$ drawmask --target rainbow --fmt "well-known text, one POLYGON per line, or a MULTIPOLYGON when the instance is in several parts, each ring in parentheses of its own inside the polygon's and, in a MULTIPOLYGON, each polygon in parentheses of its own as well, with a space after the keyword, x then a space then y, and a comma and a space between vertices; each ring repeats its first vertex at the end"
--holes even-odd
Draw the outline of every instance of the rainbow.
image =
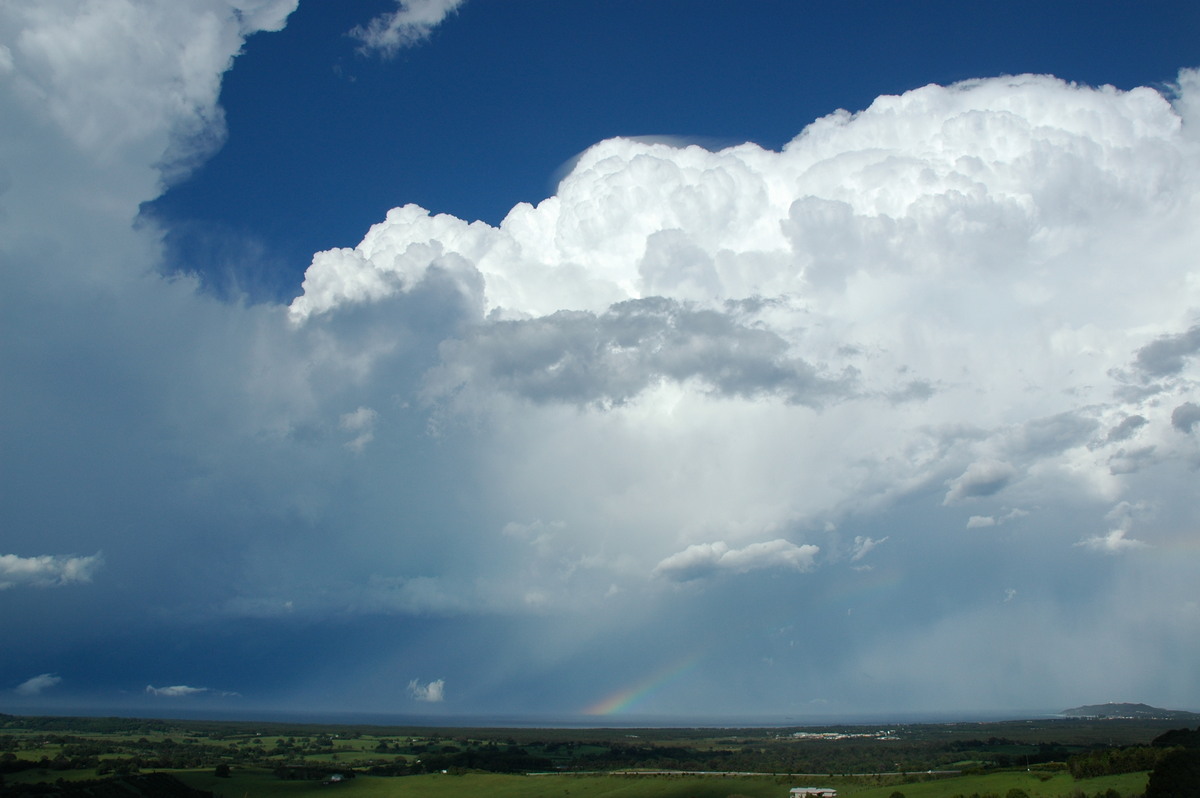
POLYGON ((654 672, 631 685, 621 689, 582 710, 583 714, 608 716, 628 710, 652 694, 694 669, 701 658, 697 652, 684 657, 681 661, 672 663, 654 672))

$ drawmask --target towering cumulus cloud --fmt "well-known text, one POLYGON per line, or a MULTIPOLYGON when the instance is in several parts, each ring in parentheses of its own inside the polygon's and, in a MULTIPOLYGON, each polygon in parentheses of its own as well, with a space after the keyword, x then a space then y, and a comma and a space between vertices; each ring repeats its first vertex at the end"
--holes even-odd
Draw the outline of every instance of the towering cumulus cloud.
MULTIPOLYGON (((926 87, 817 120, 778 153, 748 143, 717 152, 621 139, 603 141, 584 153, 552 198, 514 208, 497 228, 404 205, 371 229, 358 247, 317 253, 288 314, 295 330, 378 342, 412 324, 412 297, 436 298, 447 333, 418 389, 442 431, 469 417, 498 524, 553 520, 558 527, 517 557, 525 601, 566 607, 683 582, 697 615, 706 589, 739 606, 751 570, 819 593, 879 577, 859 540, 893 540, 873 556, 910 580, 927 577, 952 594, 967 580, 994 586, 949 614, 898 616, 914 583, 897 589, 891 622, 924 627, 930 643, 911 668, 876 672, 865 647, 813 620, 823 638, 877 680, 935 685, 920 674, 965 639, 989 652, 963 668, 982 675, 1007 658, 975 631, 986 628, 1082 641, 1106 628, 1135 626, 1154 601, 1186 613, 1183 596, 1133 597, 1122 586, 1147 567, 1151 547, 1172 548, 1195 532, 1196 510, 1182 489, 1199 455, 1189 413, 1198 375, 1195 339, 1200 290, 1193 253, 1200 250, 1196 138, 1186 114, 1197 88, 1196 73, 1183 72, 1174 104, 1157 91, 1084 87, 1032 74, 926 87), (1062 630, 1044 619, 1059 612, 1049 582, 1072 583, 1089 568, 1117 568, 1085 559, 1091 551, 1128 555, 1105 589, 1077 587, 1096 610, 1084 627, 1062 630), (1157 509, 1111 533, 1105 514, 1129 498, 1157 509), (977 529, 995 525, 993 538, 947 539, 943 530, 977 529), (939 563, 918 577, 911 557, 931 556, 939 563), (1004 553, 984 561, 977 545, 1004 553)), ((358 347, 363 384, 392 379, 393 347, 374 355, 358 347)), ((1071 666, 1049 661, 1038 666, 1057 685, 1071 666)), ((1133 662, 1116 667, 1111 683, 1130 678, 1133 662)), ((880 632, 878 660, 895 640, 880 632)))
MULTIPOLYGON (((1200 359, 1198 74, 1185 70, 1174 93, 1079 86, 1038 75, 925 87, 816 120, 778 153, 749 143, 716 152, 617 137, 586 150, 549 199, 515 207, 497 227, 400 204, 355 247, 316 253, 290 306, 229 304, 162 270, 160 235, 137 210, 213 151, 224 137, 219 82, 252 32, 282 27, 296 0, 84 0, 37 4, 0 1, 0 361, 5 494, 0 506, 0 638, 26 642, 0 665, 10 699, 185 701, 446 712, 573 712, 661 672, 677 674, 649 711, 799 712, 819 701, 828 710, 1054 705, 1116 694, 1160 704, 1200 701, 1176 665, 1200 658, 1194 591, 1200 359)), ((412 1, 358 30, 361 42, 384 51, 418 42, 459 3, 412 1)))

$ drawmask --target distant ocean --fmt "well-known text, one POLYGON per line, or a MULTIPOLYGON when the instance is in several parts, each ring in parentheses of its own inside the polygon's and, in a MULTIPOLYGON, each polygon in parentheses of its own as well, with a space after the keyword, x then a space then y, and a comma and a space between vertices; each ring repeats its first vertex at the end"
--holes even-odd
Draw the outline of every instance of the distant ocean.
POLYGON ((139 707, 84 708, 44 707, 0 708, 1 713, 24 715, 136 718, 337 725, 359 725, 403 727, 543 728, 761 728, 847 726, 875 726, 932 723, 977 723, 1022 720, 1043 720, 1061 717, 1057 712, 1042 709, 945 712, 887 712, 834 715, 796 715, 766 716, 762 715, 684 716, 629 714, 599 716, 587 715, 490 715, 403 714, 325 711, 291 711, 218 708, 185 708, 156 705, 139 707))

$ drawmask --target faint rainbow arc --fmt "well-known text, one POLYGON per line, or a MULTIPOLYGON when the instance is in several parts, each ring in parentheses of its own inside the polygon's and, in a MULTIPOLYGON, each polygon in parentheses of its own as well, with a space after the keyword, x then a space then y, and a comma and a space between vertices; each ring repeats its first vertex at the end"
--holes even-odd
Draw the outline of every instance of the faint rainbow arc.
POLYGON ((700 654, 694 653, 656 671, 631 685, 616 691, 605 698, 583 709, 583 713, 589 715, 610 715, 627 710, 664 686, 674 681, 695 668, 701 658, 700 654))

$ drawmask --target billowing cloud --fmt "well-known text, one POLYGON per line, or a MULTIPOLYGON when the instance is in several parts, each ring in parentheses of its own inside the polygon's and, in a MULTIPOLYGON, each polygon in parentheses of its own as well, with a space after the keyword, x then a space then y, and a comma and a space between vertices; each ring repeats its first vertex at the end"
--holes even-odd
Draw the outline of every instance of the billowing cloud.
POLYGON ((434 680, 427 683, 422 683, 418 680, 414 679, 409 682, 408 689, 411 696, 417 701, 429 703, 439 703, 443 701, 445 696, 445 679, 440 679, 434 680))
POLYGON ((299 0, 201 0, 182 9, 163 2, 93 2, 69 0, 52 8, 6 4, 0 26, 16 32, 1 61, 9 64, 18 95, 44 103, 44 113, 80 148, 104 160, 119 162, 149 139, 158 150, 155 163, 169 181, 183 176, 219 146, 225 135, 223 115, 216 103, 222 73, 239 50, 243 38, 257 31, 281 29, 299 0))
POLYGON ((434 28, 459 7, 465 0, 397 0, 398 10, 383 14, 370 21, 367 25, 356 27, 351 33, 362 42, 364 50, 377 51, 388 57, 393 56, 401 49, 415 45, 429 38, 434 28))
POLYGON ((59 684, 63 680, 58 675, 50 673, 43 673, 26 680, 15 688, 16 693, 23 696, 34 696, 39 695, 46 690, 59 684))
POLYGON ((94 573, 104 564, 101 553, 85 557, 58 555, 47 555, 24 557, 8 554, 0 555, 0 590, 21 586, 44 587, 58 587, 75 583, 86 583, 91 581, 94 573))
POLYGON ((674 581, 688 581, 702 578, 722 572, 745 573, 754 570, 777 568, 800 571, 806 571, 812 569, 815 556, 819 553, 819 547, 810 544, 796 545, 782 538, 770 541, 754 543, 739 549, 731 548, 723 541, 693 545, 662 560, 655 568, 655 573, 674 581))

